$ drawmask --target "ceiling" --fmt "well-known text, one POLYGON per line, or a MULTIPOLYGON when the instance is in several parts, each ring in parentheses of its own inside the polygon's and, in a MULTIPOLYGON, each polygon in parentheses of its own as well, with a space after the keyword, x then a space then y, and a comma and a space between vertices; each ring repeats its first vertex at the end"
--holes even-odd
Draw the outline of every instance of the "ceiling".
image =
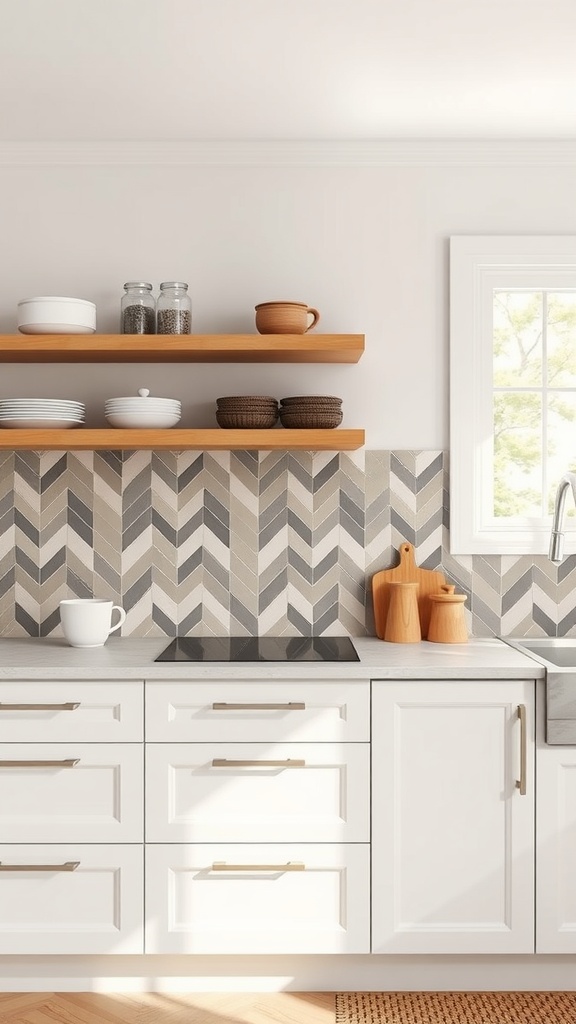
POLYGON ((572 0, 10 0, 4 0, 0 46, 0 141, 28 141, 332 139, 576 139, 576 3, 572 0))

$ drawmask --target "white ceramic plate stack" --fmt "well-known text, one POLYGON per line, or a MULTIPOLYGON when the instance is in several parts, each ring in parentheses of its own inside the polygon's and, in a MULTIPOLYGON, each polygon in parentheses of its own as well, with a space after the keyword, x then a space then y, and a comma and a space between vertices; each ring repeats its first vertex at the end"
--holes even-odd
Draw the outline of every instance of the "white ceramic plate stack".
POLYGON ((84 421, 85 415, 85 404, 76 401, 60 399, 23 399, 13 398, 0 401, 0 427, 16 429, 65 429, 81 425, 84 421))
POLYGON ((149 389, 140 388, 137 396, 114 398, 107 400, 105 404, 105 416, 109 425, 116 428, 133 429, 167 429, 177 425, 181 418, 181 401, 172 399, 150 397, 149 389))

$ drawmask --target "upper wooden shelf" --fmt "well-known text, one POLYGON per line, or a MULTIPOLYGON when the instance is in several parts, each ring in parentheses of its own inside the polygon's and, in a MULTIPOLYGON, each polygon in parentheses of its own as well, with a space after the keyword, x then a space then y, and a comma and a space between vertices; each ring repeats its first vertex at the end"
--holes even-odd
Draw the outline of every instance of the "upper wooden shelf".
POLYGON ((264 450, 349 451, 358 449, 365 443, 364 431, 357 429, 285 429, 277 427, 269 430, 259 429, 234 430, 230 429, 184 429, 174 428, 162 430, 142 429, 48 429, 0 430, 0 450, 170 450, 264 450))
POLYGON ((101 334, 85 335, 0 335, 0 362, 124 362, 267 362, 290 363, 357 363, 364 350, 364 335, 356 334, 253 335, 249 334, 205 335, 150 335, 146 336, 101 334))

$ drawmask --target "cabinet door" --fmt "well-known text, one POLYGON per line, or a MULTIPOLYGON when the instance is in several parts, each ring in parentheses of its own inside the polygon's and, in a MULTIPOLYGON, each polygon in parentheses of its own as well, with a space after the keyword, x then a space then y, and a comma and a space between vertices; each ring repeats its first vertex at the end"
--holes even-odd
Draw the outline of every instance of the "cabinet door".
POLYGON ((150 953, 257 954, 304 953, 369 953, 369 844, 290 844, 278 845, 147 845, 146 850, 146 923, 145 952, 150 953))
POLYGON ((369 744, 147 744, 146 761, 146 839, 151 842, 370 842, 369 795, 370 789, 369 744))
POLYGON ((143 842, 143 753, 141 744, 3 744, 0 749, 0 836, 3 842, 14 843, 87 842, 143 842))
POLYGON ((536 874, 537 928, 536 949, 538 953, 576 953, 576 747, 549 747, 541 743, 537 755, 537 827, 536 874))
POLYGON ((205 682, 173 681, 150 681, 146 683, 146 740, 156 742, 368 742, 370 737, 370 688, 368 680, 289 680, 271 679, 264 682, 220 680, 205 682))
POLYGON ((373 953, 526 953, 534 950, 534 682, 493 680, 473 682, 445 681, 373 682, 373 953), (525 726, 518 709, 525 708, 525 726))
POLYGON ((143 846, 90 845, 49 845, 43 846, 0 846, 0 954, 64 954, 143 953, 143 846))
POLYGON ((35 680, 37 681, 0 682, 0 743, 29 742, 140 742, 143 738, 143 681, 73 681, 35 680))

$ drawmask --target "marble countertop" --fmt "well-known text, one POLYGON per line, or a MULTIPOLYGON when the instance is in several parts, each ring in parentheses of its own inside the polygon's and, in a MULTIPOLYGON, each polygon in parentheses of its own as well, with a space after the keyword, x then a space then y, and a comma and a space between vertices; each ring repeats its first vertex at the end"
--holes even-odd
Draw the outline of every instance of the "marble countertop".
POLYGON ((62 639, 0 639, 0 680, 133 679, 166 679, 215 680, 226 678, 240 681, 266 679, 271 681, 291 679, 298 680, 349 679, 532 679, 545 677, 545 666, 498 639, 472 639, 466 644, 448 645, 423 642, 416 644, 393 644, 374 638, 352 638, 361 661, 341 663, 326 662, 254 663, 155 663, 155 659, 170 642, 170 638, 110 638, 102 648, 86 650, 72 648, 62 639))

